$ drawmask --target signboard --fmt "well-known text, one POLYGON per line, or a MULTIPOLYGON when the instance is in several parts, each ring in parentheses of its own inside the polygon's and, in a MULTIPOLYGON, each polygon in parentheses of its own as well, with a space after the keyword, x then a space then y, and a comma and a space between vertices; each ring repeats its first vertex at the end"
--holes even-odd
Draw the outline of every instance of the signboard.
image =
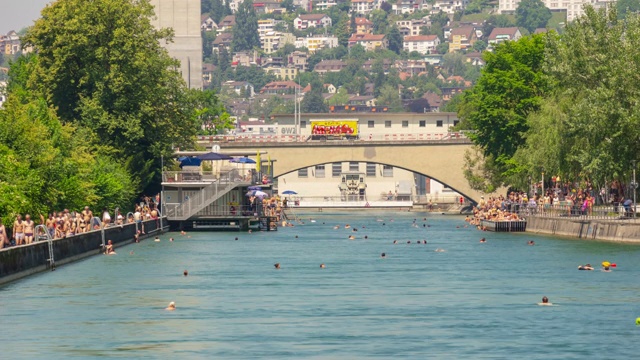
POLYGON ((341 136, 345 136, 354 137, 358 135, 358 120, 312 120, 311 123, 312 131, 312 135, 322 135, 341 136))
POLYGON ((280 134, 283 135, 296 135, 297 131, 296 127, 294 126, 280 126, 280 134))

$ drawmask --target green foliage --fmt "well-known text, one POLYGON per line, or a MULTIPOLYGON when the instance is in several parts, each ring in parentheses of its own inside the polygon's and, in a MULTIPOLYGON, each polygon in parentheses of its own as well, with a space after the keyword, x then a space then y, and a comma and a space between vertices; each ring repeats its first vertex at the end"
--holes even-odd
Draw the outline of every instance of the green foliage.
POLYGON ((328 104, 330 105, 339 106, 347 104, 348 101, 350 96, 346 88, 347 87, 340 87, 334 95, 328 100, 328 104))
POLYGON ((551 12, 541 0, 521 0, 516 9, 516 24, 520 27, 527 29, 532 34, 536 28, 545 28, 552 16, 551 12))
POLYGON ((404 111, 401 99, 397 89, 390 85, 385 85, 380 90, 380 94, 377 98, 376 105, 381 106, 388 106, 390 112, 400 112, 404 111))
POLYGON ((378 9, 374 9, 369 15, 369 19, 373 24, 373 32, 376 34, 383 34, 387 32, 388 21, 387 20, 387 14, 384 10, 378 9))
POLYGON ((325 103, 322 93, 323 85, 319 80, 315 80, 311 82, 311 90, 305 94, 302 100, 301 105, 301 112, 308 113, 323 113, 329 111, 325 103))
POLYGON ((403 38, 397 26, 391 26, 387 34, 387 38, 389 43, 388 48, 392 51, 398 54, 402 51, 403 47, 403 38))
POLYGON ((189 91, 190 106, 194 109, 194 116, 200 126, 199 134, 204 135, 211 135, 222 134, 225 130, 232 129, 234 125, 224 107, 213 90, 192 90, 189 91))
POLYGON ((640 0, 618 0, 615 5, 619 19, 625 19, 628 13, 640 13, 640 0))
POLYGON ((442 42, 436 47, 436 51, 440 54, 447 54, 449 50, 449 43, 447 42, 442 42))
POLYGON ((159 155, 172 153, 172 146, 191 145, 196 130, 191 112, 185 105, 187 101, 184 83, 176 70, 177 64, 161 46, 161 42, 168 41, 172 31, 155 29, 149 21, 154 9, 146 2, 133 2, 126 0, 99 0, 88 2, 81 0, 60 0, 42 10, 42 16, 29 30, 24 39, 25 44, 35 46, 38 56, 29 79, 30 90, 39 92, 57 112, 61 121, 90 129, 96 133, 98 143, 112 148, 115 156, 123 161, 143 189, 158 183, 159 155))
POLYGON ((234 52, 246 50, 252 50, 260 47, 260 41, 258 31, 258 20, 253 6, 253 2, 249 1, 244 1, 238 5, 238 9, 235 14, 236 24, 233 28, 233 36, 232 47, 234 52))
POLYGON ((333 31, 333 35, 337 37, 339 45, 347 47, 350 34, 351 34, 349 24, 349 18, 347 14, 343 13, 338 22, 334 26, 333 31))
POLYGON ((472 45, 472 49, 475 51, 480 52, 484 51, 487 47, 487 43, 482 40, 478 40, 472 45))
POLYGON ((507 42, 498 45, 493 53, 485 53, 486 65, 482 71, 482 75, 473 89, 465 93, 463 100, 459 106, 466 111, 459 111, 459 115, 464 122, 468 122, 471 128, 475 130, 471 139, 480 147, 486 159, 491 159, 492 165, 488 168, 493 169, 491 183, 501 182, 506 173, 513 168, 512 160, 516 151, 524 142, 524 136, 528 129, 527 116, 538 110, 547 86, 547 82, 542 73, 544 57, 544 38, 541 34, 531 37, 524 37, 517 41, 507 42))

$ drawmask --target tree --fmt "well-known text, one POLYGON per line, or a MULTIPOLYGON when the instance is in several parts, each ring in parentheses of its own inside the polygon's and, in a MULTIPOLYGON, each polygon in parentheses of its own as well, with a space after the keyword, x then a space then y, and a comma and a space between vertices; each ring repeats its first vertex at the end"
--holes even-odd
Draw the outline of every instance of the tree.
POLYGON ((404 110, 402 104, 398 90, 392 86, 388 85, 384 85, 380 92, 380 96, 376 100, 376 104, 379 106, 387 106, 390 112, 400 112, 404 110))
POLYGON ((29 30, 24 39, 24 44, 34 46, 38 55, 29 82, 31 90, 43 95, 49 105, 56 108, 61 121, 91 130, 97 137, 97 142, 112 149, 115 158, 121 159, 143 188, 153 192, 159 181, 160 155, 171 155, 173 146, 187 147, 192 144, 196 129, 192 114, 187 105, 185 84, 176 69, 178 65, 161 46, 161 42, 170 41, 171 30, 157 30, 149 23, 154 10, 148 2, 134 2, 127 0, 60 0, 42 10, 42 15, 29 30))
MULTIPOLYGON (((473 88, 465 93, 459 107, 458 116, 475 131, 470 136, 482 153, 486 164, 482 165, 484 177, 486 169, 492 169, 491 176, 487 178, 489 185, 483 183, 480 189, 488 189, 504 181, 507 175, 517 167, 513 159, 517 149, 525 143, 524 136, 528 129, 527 116, 538 110, 548 86, 542 71, 545 55, 545 41, 543 35, 535 35, 530 37, 524 37, 516 41, 505 42, 498 45, 493 53, 485 53, 486 64, 478 81, 473 88)), ((468 179, 476 174, 470 170, 478 160, 470 156, 468 164, 468 179)))
POLYGON ((323 113, 328 112, 328 108, 324 102, 324 98, 322 94, 323 84, 318 80, 314 80, 311 84, 311 90, 305 94, 302 100, 301 105, 301 112, 310 113, 323 113))
POLYGON ((480 52, 484 51, 487 47, 487 43, 482 40, 478 40, 472 45, 472 49, 475 51, 480 52))
POLYGON ((375 9, 370 13, 369 17, 373 24, 373 32, 376 34, 382 34, 386 33, 388 24, 387 17, 387 13, 383 10, 379 9, 375 9))
POLYGON ((545 28, 552 16, 551 12, 541 0, 521 0, 516 9, 516 24, 520 27, 527 29, 532 34, 537 28, 545 28))
POLYGON ((347 87, 340 87, 337 91, 328 101, 328 105, 341 106, 347 104, 348 101, 350 96, 346 88, 347 87))
POLYGON ((390 12, 392 9, 392 5, 389 3, 385 1, 383 1, 380 6, 380 9, 386 12, 386 13, 390 13, 390 12))
POLYGON ((293 2, 293 0, 283 0, 281 4, 282 7, 285 8, 288 13, 296 11, 295 10, 295 6, 293 2))
POLYGON ((393 51, 397 54, 398 54, 402 51, 403 47, 403 38, 397 26, 391 26, 388 32, 387 33, 387 37, 389 44, 388 46, 389 50, 393 51))
POLYGON ((207 59, 211 61, 213 54, 213 43, 217 35, 217 31, 204 31, 202 33, 203 55, 203 59, 207 59))
POLYGON ((451 52, 453 53, 448 53, 443 56, 441 64, 443 69, 447 72, 448 75, 454 75, 459 76, 463 75, 466 70, 466 60, 464 55, 458 52, 451 52))
POLYGON ((447 54, 449 50, 449 43, 447 42, 442 42, 444 43, 440 43, 436 48, 436 51, 440 54, 447 54))
POLYGON ((261 43, 259 38, 257 18, 252 1, 244 1, 238 5, 238 9, 235 14, 236 23, 233 28, 233 35, 232 48, 234 52, 246 50, 253 50, 254 47, 260 47, 261 43))
POLYGON ((348 46, 349 36, 350 38, 349 25, 349 18, 347 14, 343 13, 333 30, 333 34, 338 38, 339 45, 344 46, 348 46))
POLYGON ((222 134, 225 130, 232 129, 234 125, 225 109, 223 104, 218 98, 213 90, 190 90, 189 96, 191 105, 195 112, 194 116, 198 119, 198 123, 200 126, 199 134, 204 135, 209 135, 222 134))
POLYGON ((203 3, 208 1, 211 4, 205 8, 204 3, 201 9, 202 13, 209 13, 209 16, 218 24, 222 18, 226 16, 231 14, 231 10, 228 6, 229 1, 224 2, 221 0, 202 0, 203 3), (207 12, 206 8, 210 9, 207 12))
POLYGON ((616 3, 616 8, 619 19, 625 19, 628 13, 640 13, 640 0, 618 0, 616 3))

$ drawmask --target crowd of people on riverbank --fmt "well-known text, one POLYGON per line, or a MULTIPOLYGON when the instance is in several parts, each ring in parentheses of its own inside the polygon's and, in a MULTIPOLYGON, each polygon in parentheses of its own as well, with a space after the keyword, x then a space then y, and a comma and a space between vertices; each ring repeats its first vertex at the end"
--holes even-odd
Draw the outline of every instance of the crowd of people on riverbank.
POLYGON ((159 198, 142 197, 144 201, 134 206, 134 211, 125 215, 117 209, 113 216, 106 207, 97 215, 86 205, 82 211, 71 211, 67 208, 62 211, 49 213, 47 217, 39 214, 39 223, 34 222, 30 214, 25 214, 24 219, 21 214, 17 214, 10 228, 0 222, 0 249, 16 246, 27 245, 44 238, 58 239, 70 237, 84 233, 114 226, 121 226, 132 223, 142 223, 142 221, 159 219, 159 212, 157 206, 159 198), (38 225, 44 225, 45 231, 36 232, 38 225))

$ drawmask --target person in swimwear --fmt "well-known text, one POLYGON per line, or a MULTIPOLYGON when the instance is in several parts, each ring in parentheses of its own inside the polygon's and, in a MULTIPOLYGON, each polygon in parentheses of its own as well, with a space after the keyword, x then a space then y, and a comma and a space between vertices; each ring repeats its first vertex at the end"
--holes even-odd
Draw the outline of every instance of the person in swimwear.
POLYGON ((168 306, 165 309, 165 310, 170 311, 174 311, 176 309, 175 302, 171 301, 173 302, 170 302, 168 306))
POLYGON ((585 270, 590 271, 595 269, 590 265, 592 264, 587 264, 585 265, 580 265, 578 268, 578 270, 585 270))
POLYGON ((320 268, 324 269, 326 267, 324 263, 322 263, 321 265, 320 263, 320 268))
POLYGON ((20 214, 18 214, 16 220, 14 221, 13 228, 13 236, 16 245, 20 245, 24 244, 25 236, 24 232, 25 226, 25 225, 20 214))
POLYGON ((480 239, 480 243, 486 243, 486 239, 484 237, 480 239))
POLYGON ((280 269, 281 268, 280 263, 275 263, 277 264, 274 264, 275 269, 280 269))
POLYGON ((6 234, 6 229, 4 225, 3 226, 2 221, 0 218, 0 249, 3 249, 4 247, 9 245, 9 242, 7 241, 6 234))
POLYGON ((553 305, 546 296, 543 296, 542 298, 542 302, 540 303, 538 303, 538 305, 545 306, 551 306, 553 305))
POLYGON ((52 213, 50 213, 48 218, 46 219, 45 224, 46 227, 50 237, 51 237, 52 240, 55 236, 55 221, 54 214, 52 213))
POLYGON ((105 247, 105 254, 108 255, 114 255, 116 254, 114 250, 114 246, 113 245, 112 240, 108 240, 108 242, 106 246, 105 247))

